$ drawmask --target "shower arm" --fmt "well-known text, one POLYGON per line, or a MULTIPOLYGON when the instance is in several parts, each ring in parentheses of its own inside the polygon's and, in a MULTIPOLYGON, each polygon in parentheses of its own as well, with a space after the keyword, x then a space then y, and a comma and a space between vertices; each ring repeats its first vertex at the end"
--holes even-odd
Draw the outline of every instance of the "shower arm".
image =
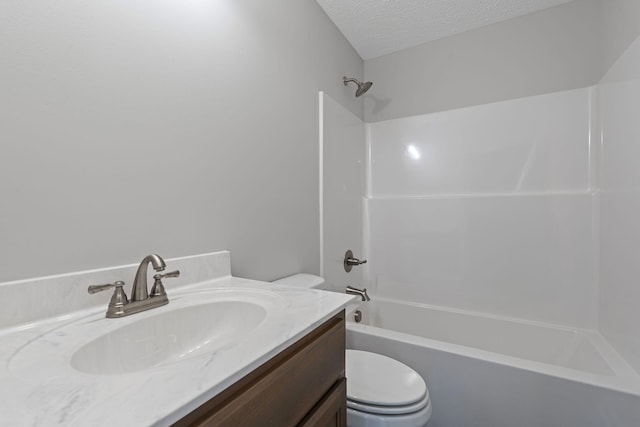
POLYGON ((351 78, 343 77, 343 81, 345 86, 350 82, 354 82, 358 85, 362 84, 361 83, 361 82, 354 78, 351 78))

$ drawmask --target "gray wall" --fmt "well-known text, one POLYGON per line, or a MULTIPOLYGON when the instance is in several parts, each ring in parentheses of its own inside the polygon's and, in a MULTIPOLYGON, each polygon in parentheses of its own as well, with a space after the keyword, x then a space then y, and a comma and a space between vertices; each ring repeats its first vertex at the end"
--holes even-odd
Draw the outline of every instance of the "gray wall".
POLYGON ((604 71, 607 71, 618 59, 640 34, 640 1, 636 0, 601 0, 603 5, 604 41, 604 71))
POLYGON ((87 2, 78 0, 5 0, 0 3, 0 174, 0 282, 10 280, 136 262, 151 251, 170 257, 230 248, 234 275, 267 280, 298 271, 319 272, 318 163, 318 90, 323 90, 362 118, 362 105, 341 82, 342 75, 363 76, 363 62, 314 1, 280 0, 277 7, 262 0, 156 0, 87 2))
POLYGON ((580 0, 539 12, 438 40, 371 60, 365 61, 365 78, 374 82, 373 90, 365 97, 365 121, 370 122, 421 114, 582 87, 596 84, 602 75, 602 10, 600 0, 580 0))

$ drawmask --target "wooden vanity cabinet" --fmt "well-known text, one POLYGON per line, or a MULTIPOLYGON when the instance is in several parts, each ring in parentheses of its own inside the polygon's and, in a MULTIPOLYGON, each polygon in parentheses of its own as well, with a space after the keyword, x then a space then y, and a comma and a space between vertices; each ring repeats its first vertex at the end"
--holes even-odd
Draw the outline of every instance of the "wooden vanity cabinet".
POLYGON ((346 427, 346 381, 344 377, 345 369, 345 325, 344 311, 326 322, 179 421, 174 425, 178 427, 188 426, 227 427, 296 427, 346 427))

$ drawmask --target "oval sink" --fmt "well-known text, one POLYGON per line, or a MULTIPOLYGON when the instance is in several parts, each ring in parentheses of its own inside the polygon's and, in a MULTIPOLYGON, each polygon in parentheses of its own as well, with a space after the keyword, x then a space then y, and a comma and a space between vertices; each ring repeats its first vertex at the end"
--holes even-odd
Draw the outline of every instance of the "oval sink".
POLYGON ((227 350, 250 341, 265 327, 280 321, 286 302, 281 296, 269 291, 250 288, 213 288, 208 290, 179 293, 170 298, 170 304, 129 316, 116 319, 106 319, 102 310, 60 325, 43 333, 15 351, 8 361, 9 370, 18 375, 37 378, 76 374, 109 375, 131 374, 154 368, 162 369, 164 365, 186 361, 196 357, 227 350))
POLYGON ((219 349, 228 345, 257 327, 266 318, 266 310, 257 304, 244 301, 221 301, 186 307, 166 312, 137 321, 110 332, 86 344, 74 353, 70 362, 72 367, 81 372, 93 374, 120 374, 139 371, 219 349))

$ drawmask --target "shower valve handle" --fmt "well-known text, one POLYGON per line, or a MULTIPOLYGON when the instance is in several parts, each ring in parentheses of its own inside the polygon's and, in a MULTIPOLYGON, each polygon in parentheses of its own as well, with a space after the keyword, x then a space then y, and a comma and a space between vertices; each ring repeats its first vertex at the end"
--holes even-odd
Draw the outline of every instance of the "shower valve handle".
POLYGON ((343 262, 345 271, 350 272, 353 266, 356 266, 367 263, 367 260, 361 260, 357 258, 354 258, 352 250, 348 250, 345 254, 344 260, 343 262))

